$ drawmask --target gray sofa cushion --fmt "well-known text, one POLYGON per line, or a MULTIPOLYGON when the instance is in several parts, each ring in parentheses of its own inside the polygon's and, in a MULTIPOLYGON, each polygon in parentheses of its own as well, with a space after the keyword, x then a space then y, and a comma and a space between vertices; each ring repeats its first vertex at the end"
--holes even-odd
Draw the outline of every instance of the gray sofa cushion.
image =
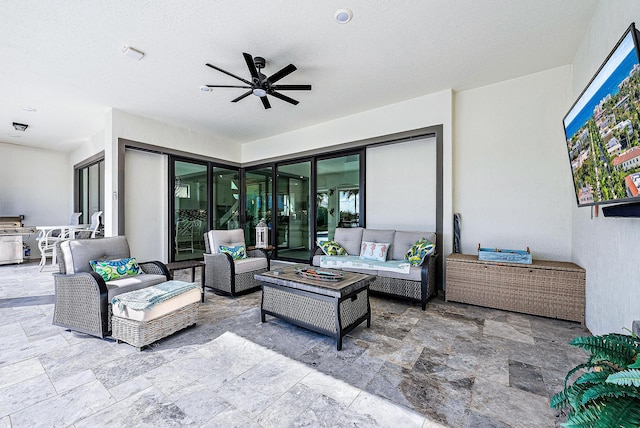
POLYGON ((125 236, 117 236, 98 239, 81 239, 64 241, 60 243, 60 248, 65 265, 67 274, 71 274, 83 272, 92 272, 90 265, 90 260, 112 260, 130 257, 130 251, 128 243, 125 236))
POLYGON ((336 228, 334 237, 334 241, 340 244, 346 250, 349 255, 360 255, 360 246, 362 241, 363 231, 364 229, 360 227, 354 228, 336 228))
POLYGON ((389 243, 390 246, 387 251, 387 260, 392 260, 391 255, 393 254, 394 240, 395 230, 384 230, 368 229, 364 229, 362 237, 362 241, 372 242, 379 243, 389 243))
POLYGON ((418 232, 400 231, 396 231, 390 255, 387 259, 400 260, 404 259, 405 255, 412 245, 417 242, 420 238, 424 238, 435 244, 436 242, 436 235, 432 232, 418 232))

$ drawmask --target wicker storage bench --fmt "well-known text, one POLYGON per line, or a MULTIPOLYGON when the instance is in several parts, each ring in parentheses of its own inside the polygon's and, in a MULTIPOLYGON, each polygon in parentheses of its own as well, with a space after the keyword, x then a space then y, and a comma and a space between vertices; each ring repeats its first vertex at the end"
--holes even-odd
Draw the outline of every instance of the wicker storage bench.
POLYGON ((580 322, 584 325, 586 271, 575 263, 534 260, 532 265, 512 263, 500 263, 478 260, 477 255, 451 254, 446 260, 446 300, 548 317, 580 322))
MULTIPOLYGON (((200 287, 196 287, 168 299, 148 309, 133 309, 124 305, 112 304, 112 337, 119 342, 126 342, 140 350, 145 346, 170 335, 182 329, 195 324, 198 318, 201 293, 200 287)), ((187 284, 177 281, 169 281, 164 284, 187 284)), ((127 293, 117 297, 126 298, 127 293)))

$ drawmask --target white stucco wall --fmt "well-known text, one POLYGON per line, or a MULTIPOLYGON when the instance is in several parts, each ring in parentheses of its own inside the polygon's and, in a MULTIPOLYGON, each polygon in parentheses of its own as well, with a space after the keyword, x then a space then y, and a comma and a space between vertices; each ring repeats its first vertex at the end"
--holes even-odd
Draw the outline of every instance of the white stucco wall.
POLYGON ((168 262, 168 197, 167 193, 168 171, 168 156, 135 150, 125 150, 125 235, 129 241, 131 253, 139 261, 159 260, 164 262, 168 262))
MULTIPOLYGON (((591 218, 591 209, 587 207, 578 208, 574 202, 572 206, 573 228, 572 238, 573 260, 587 269, 586 325, 594 335, 615 332, 622 333, 624 328, 631 328, 632 321, 640 319, 640 296, 638 246, 640 239, 640 219, 607 218, 601 215, 591 218)), ((576 99, 601 65, 631 22, 640 23, 640 2, 633 0, 617 0, 613 2, 600 2, 597 9, 588 32, 576 54, 573 66, 572 101, 576 99)), ((571 103, 566 106, 567 112, 571 103)))
POLYGON ((419 140, 367 149, 366 160, 366 223, 368 228, 383 229, 392 229, 408 231, 436 231, 436 142, 434 137, 419 140))
POLYGON ((530 247, 534 259, 571 261, 571 207, 574 202, 569 164, 564 142, 562 123, 569 99, 570 67, 566 66, 454 94, 454 191, 453 195, 454 211, 461 214, 461 249, 463 253, 476 254, 478 243, 485 247, 519 249, 530 247))
MULTIPOLYGON (((30 226, 67 224, 73 211, 72 199, 73 193, 68 186, 72 179, 72 173, 68 153, 49 150, 0 143, 0 216, 25 215, 24 224, 30 226)), ((25 241, 31 248, 31 254, 33 258, 39 258, 36 240, 36 234, 24 237, 25 241)))

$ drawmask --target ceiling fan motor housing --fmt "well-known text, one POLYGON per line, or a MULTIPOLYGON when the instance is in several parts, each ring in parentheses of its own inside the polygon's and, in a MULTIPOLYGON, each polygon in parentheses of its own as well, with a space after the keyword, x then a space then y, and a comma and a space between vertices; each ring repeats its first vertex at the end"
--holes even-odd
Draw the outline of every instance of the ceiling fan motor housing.
POLYGON ((257 56, 255 57, 254 58, 254 63, 256 67, 256 68, 260 69, 265 67, 266 63, 266 62, 265 58, 257 56))

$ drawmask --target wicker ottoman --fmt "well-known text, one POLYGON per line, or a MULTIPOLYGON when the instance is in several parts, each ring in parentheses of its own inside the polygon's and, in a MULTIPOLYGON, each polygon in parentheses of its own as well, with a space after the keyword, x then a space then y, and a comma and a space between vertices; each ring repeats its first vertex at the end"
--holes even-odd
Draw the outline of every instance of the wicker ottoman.
POLYGON ((112 337, 119 342, 125 342, 141 350, 145 346, 172 334, 177 331, 195 324, 198 318, 201 293, 200 287, 194 283, 186 283, 179 281, 169 281, 148 288, 174 286, 183 286, 187 288, 190 284, 195 286, 148 308, 138 309, 126 305, 127 297, 142 290, 138 290, 116 296, 112 305, 112 337), (116 299, 126 302, 121 304, 115 301, 116 299))

